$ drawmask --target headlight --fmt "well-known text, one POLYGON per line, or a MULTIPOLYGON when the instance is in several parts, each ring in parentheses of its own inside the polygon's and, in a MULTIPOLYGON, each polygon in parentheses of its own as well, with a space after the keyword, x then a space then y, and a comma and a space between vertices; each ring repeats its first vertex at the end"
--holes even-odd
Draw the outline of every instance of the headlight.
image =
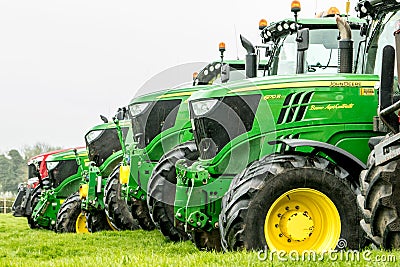
POLYGON ((139 115, 141 113, 149 106, 151 102, 145 102, 147 103, 142 103, 134 104, 129 106, 129 110, 132 117, 135 116, 139 115))
POLYGON ((207 113, 217 104, 218 100, 219 99, 206 99, 208 100, 193 101, 191 104, 193 111, 196 116, 200 116, 205 114, 207 113))
POLYGON ((46 162, 46 164, 48 171, 50 171, 54 169, 59 163, 59 161, 48 161, 50 162, 46 162))
POLYGON ((89 132, 86 136, 86 140, 89 145, 92 142, 101 135, 104 131, 105 130, 96 130, 98 131, 93 131, 89 132))

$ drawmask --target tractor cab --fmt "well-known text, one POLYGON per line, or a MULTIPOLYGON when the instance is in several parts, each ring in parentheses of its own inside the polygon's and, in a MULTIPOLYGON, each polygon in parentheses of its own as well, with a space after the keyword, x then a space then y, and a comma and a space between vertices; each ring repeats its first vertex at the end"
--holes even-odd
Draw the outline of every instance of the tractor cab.
POLYGON ((50 156, 46 159, 46 164, 48 171, 48 175, 50 183, 52 188, 56 188, 68 178, 73 175, 77 174, 80 166, 85 167, 87 160, 87 154, 84 147, 80 147, 76 149, 71 149, 58 153, 54 154, 50 156))
MULTIPOLYGON (((287 19, 276 22, 262 29, 261 34, 262 41, 264 44, 265 53, 271 64, 266 64, 265 75, 286 75, 295 74, 299 64, 304 64, 302 73, 314 73, 318 74, 329 73, 337 73, 339 65, 339 54, 338 41, 341 37, 338 28, 335 17, 322 17, 320 18, 298 19, 296 24, 296 19, 287 19), (306 51, 306 55, 303 62, 297 62, 302 58, 298 56, 302 51, 306 51)), ((360 35, 360 29, 366 25, 366 21, 362 19, 348 17, 346 18, 351 30, 350 37, 353 41, 352 53, 358 57, 365 48, 365 37, 360 35)), ((352 71, 355 73, 361 73, 361 66, 356 65, 352 71)))

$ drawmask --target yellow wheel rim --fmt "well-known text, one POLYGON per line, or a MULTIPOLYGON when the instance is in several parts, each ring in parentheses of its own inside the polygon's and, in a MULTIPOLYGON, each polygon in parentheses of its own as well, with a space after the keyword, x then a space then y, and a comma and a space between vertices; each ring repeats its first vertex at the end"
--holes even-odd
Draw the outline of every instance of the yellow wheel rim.
POLYGON ((113 231, 119 231, 113 224, 107 216, 106 215, 106 219, 108 224, 111 228, 113 231))
POLYGON ((79 233, 89 233, 89 231, 87 227, 86 220, 86 216, 82 213, 80 213, 76 221, 76 232, 79 233))
POLYGON ((270 208, 265 219, 264 232, 267 244, 270 250, 283 250, 288 252, 293 251, 302 252, 306 250, 311 250, 319 253, 326 251, 335 249, 340 237, 341 229, 341 225, 340 216, 333 202, 324 194, 316 190, 308 188, 300 188, 286 192, 276 199, 270 208))

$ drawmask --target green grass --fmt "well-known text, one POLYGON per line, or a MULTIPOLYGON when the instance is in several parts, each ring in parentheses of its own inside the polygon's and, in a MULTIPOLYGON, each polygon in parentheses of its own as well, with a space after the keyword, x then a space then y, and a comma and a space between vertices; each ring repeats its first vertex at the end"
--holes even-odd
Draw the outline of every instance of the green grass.
POLYGON ((341 261, 338 253, 338 260, 333 260, 326 256, 323 261, 313 260, 300 261, 290 260, 283 262, 278 259, 261 261, 258 259, 257 252, 241 252, 219 253, 198 251, 190 241, 182 243, 175 243, 169 242, 157 231, 146 232, 141 230, 135 231, 111 232, 102 232, 91 234, 59 234, 46 230, 33 230, 28 227, 26 218, 15 218, 10 215, 0 214, 0 266, 286 266, 290 265, 295 266, 335 266, 377 266, 376 257, 396 256, 396 262, 379 263, 379 266, 396 266, 400 259, 400 251, 385 252, 381 251, 365 251, 366 254, 371 253, 369 257, 371 261, 365 261, 361 255, 359 261, 347 261, 344 256, 341 261))

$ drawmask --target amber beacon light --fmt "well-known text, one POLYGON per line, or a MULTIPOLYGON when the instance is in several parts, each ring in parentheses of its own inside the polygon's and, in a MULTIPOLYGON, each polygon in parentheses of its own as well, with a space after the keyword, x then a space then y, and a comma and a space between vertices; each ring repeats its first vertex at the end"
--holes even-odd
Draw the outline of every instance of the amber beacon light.
POLYGON ((219 50, 220 52, 224 52, 225 50, 225 43, 224 42, 220 42, 219 45, 219 50))
POLYGON ((268 24, 266 20, 265 19, 261 19, 259 22, 259 30, 263 30, 264 28, 268 26, 268 24))
POLYGON ((296 1, 292 1, 291 6, 291 12, 292 12, 296 13, 301 11, 301 6, 300 1, 294 0, 296 1))

